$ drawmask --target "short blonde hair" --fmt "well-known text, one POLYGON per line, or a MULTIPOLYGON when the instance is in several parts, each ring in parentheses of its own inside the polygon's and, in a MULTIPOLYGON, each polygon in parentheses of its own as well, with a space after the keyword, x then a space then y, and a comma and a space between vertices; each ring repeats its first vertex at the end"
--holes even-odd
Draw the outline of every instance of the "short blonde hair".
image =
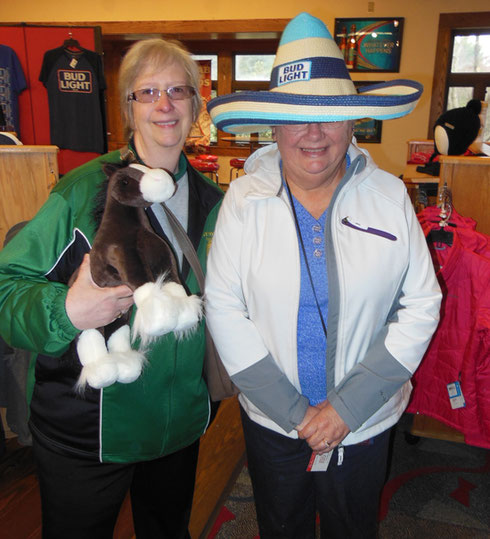
POLYGON ((199 67, 181 43, 176 41, 168 41, 158 38, 140 40, 132 45, 122 60, 119 72, 119 97, 125 137, 129 139, 134 129, 134 122, 132 110, 132 101, 128 101, 129 94, 134 90, 133 86, 138 77, 147 69, 151 69, 156 72, 170 65, 176 64, 182 67, 188 76, 188 84, 195 88, 196 92, 192 99, 192 120, 197 121, 202 105, 202 99, 199 91, 200 81, 199 67))

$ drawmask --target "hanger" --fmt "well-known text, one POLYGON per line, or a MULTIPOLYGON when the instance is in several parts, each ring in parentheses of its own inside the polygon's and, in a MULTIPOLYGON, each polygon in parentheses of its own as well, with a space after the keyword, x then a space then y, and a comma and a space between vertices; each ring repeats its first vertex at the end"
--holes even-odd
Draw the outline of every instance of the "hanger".
POLYGON ((439 221, 439 229, 434 229, 430 231, 427 237, 427 241, 436 244, 441 244, 449 246, 452 246, 453 242, 453 233, 447 230, 452 212, 452 200, 451 193, 445 182, 439 193, 439 203, 438 205, 441 210, 439 216, 441 218, 439 221))
POLYGON ((73 38, 72 32, 69 32, 68 34, 69 38, 64 41, 63 46, 66 50, 73 52, 81 52, 84 50, 76 39, 73 38))

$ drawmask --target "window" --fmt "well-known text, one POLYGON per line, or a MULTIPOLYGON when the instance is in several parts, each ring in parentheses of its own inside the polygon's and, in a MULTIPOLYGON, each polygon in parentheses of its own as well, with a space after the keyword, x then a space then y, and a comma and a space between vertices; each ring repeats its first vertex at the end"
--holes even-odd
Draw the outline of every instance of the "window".
MULTIPOLYGON (((232 87, 234 92, 249 90, 268 90, 269 86, 270 78, 275 57, 275 54, 234 54, 234 78, 232 87)), ((272 129, 267 129, 260 133, 235 135, 235 141, 238 143, 245 143, 249 144, 255 141, 259 144, 269 143, 272 142, 272 129)))
POLYGON ((235 83, 238 87, 238 81, 264 81, 269 82, 275 57, 275 55, 255 54, 236 54, 234 63, 235 83))
MULTIPOLYGON (((260 37, 248 39, 224 40, 189 41, 185 43, 195 60, 211 60, 212 96, 228 94, 234 92, 268 90, 272 68, 278 43, 278 38, 260 37)), ((211 145, 217 145, 221 148, 228 146, 241 147, 248 152, 250 148, 272 141, 272 133, 270 129, 265 132, 242 135, 233 135, 217 131, 212 124, 211 129, 211 145)))
MULTIPOLYGON (((430 116, 428 130, 428 138, 433 138, 433 126, 440 115, 447 110, 465 106, 470 99, 477 99, 490 105, 490 12, 483 13, 457 13, 440 15, 438 42, 436 54, 437 59, 434 74, 430 116)), ((483 135, 483 140, 488 140, 490 136, 490 111, 488 105, 483 135)))
MULTIPOLYGON (((490 29, 477 31, 473 30, 462 31, 458 30, 453 31, 452 48, 450 70, 447 79, 447 87, 446 110, 465 106, 469 100, 476 99, 487 102, 487 107, 490 100, 490 29)), ((490 113, 486 112, 485 123, 483 130, 483 140, 488 140, 490 136, 490 113)))

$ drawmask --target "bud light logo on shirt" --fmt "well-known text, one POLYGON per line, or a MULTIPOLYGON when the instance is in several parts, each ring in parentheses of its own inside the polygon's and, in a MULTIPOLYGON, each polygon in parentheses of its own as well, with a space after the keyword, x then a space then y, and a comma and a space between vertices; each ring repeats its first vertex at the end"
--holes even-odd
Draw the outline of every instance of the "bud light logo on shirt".
POLYGON ((293 82, 310 80, 311 76, 311 61, 304 61, 300 62, 297 62, 284 65, 279 68, 278 79, 278 86, 293 82))
POLYGON ((59 90, 63 92, 84 93, 92 93, 92 75, 90 71, 74 70, 66 70, 60 69, 58 72, 58 84, 59 90))

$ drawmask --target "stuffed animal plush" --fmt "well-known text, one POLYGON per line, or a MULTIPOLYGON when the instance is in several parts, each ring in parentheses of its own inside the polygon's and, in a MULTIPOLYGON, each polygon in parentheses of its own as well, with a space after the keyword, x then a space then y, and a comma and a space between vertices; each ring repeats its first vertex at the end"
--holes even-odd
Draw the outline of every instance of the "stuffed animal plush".
POLYGON ((107 187, 103 192, 105 203, 101 222, 90 253, 90 262, 92 277, 95 283, 102 287, 125 284, 133 290, 133 298, 137 308, 131 337, 128 323, 130 314, 126 313, 104 328, 84 330, 80 335, 77 344, 78 357, 83 367, 77 385, 81 392, 87 384, 97 389, 108 386, 116 382, 129 383, 137 379, 141 373, 145 359, 144 351, 147 344, 157 337, 173 331, 180 338, 196 327, 202 315, 201 299, 194 295, 188 296, 179 279, 176 260, 172 250, 163 238, 157 235, 152 229, 145 211, 148 206, 168 200, 175 193, 175 183, 171 174, 161 169, 150 169, 140 164, 120 165, 105 164, 104 171, 108 177, 107 187), (137 337, 141 338, 139 350, 133 350, 131 344, 137 337))
POLYGON ((473 99, 469 101, 465 107, 458 108, 450 110, 442 114, 435 123, 434 130, 434 140, 436 152, 443 155, 460 155, 464 154, 471 144, 475 141, 481 126, 479 115, 481 111, 481 101, 473 99))
POLYGON ((434 126, 434 151, 429 160, 425 165, 416 167, 416 171, 435 176, 439 176, 440 170, 439 155, 461 155, 465 153, 477 137, 481 124, 479 116, 481 109, 481 102, 477 100, 470 100, 465 107, 452 109, 442 114, 437 120, 434 126))

